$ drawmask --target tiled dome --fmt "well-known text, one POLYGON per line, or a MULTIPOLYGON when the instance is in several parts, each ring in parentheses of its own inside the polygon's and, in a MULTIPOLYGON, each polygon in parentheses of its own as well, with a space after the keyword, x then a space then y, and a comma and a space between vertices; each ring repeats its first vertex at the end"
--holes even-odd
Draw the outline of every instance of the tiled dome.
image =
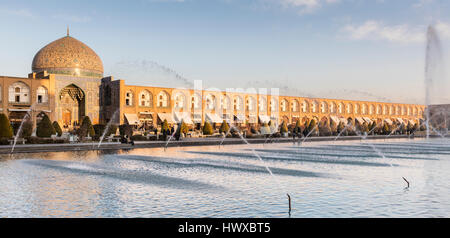
POLYGON ((99 56, 89 47, 80 41, 68 35, 50 43, 41 49, 35 56, 33 60, 32 67, 32 72, 41 72, 45 70, 49 73, 80 76, 101 77, 103 76, 103 65, 99 56))

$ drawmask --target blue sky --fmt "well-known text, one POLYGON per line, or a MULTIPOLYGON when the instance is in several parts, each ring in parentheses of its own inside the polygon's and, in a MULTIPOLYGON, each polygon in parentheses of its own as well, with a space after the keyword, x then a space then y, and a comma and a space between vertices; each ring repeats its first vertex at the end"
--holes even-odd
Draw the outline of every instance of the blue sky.
POLYGON ((50 42, 64 36, 68 24, 71 35, 89 45, 102 58, 106 75, 124 79, 129 84, 178 87, 188 86, 176 78, 174 72, 189 80, 203 80, 205 87, 225 88, 230 87, 279 87, 282 94, 335 98, 390 101, 412 103, 423 103, 424 83, 425 35, 428 24, 434 24, 437 29, 445 50, 450 44, 450 1, 428 0, 149 0, 124 1, 10 1, 0 0, 0 75, 15 76, 26 76, 31 70, 31 61, 37 51, 50 42))

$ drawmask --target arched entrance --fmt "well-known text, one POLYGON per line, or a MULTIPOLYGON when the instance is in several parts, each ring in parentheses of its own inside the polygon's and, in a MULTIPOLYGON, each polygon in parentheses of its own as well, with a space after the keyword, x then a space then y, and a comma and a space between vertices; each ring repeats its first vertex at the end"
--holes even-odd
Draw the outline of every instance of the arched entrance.
POLYGON ((61 90, 59 96, 60 102, 61 113, 60 117, 62 122, 62 127, 66 129, 77 127, 81 122, 80 120, 85 116, 85 94, 80 88, 73 84, 70 84, 61 90))

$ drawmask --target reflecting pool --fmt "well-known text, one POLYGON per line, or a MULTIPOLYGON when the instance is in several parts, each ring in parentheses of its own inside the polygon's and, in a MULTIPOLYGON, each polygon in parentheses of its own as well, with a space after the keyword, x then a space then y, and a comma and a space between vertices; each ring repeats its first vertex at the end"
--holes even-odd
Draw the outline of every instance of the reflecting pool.
POLYGON ((30 153, 7 155, 0 155, 0 217, 289 217, 287 193, 292 197, 292 208, 291 217, 450 217, 450 140, 438 139, 393 140, 308 142, 300 146, 292 143, 257 145, 239 145, 188 147, 159 148, 110 151, 97 151, 30 153), (402 177, 406 178, 410 183, 409 189, 402 177), (267 170, 266 166, 274 173, 272 177, 267 170), (254 151, 261 157, 262 161, 255 156, 254 151))

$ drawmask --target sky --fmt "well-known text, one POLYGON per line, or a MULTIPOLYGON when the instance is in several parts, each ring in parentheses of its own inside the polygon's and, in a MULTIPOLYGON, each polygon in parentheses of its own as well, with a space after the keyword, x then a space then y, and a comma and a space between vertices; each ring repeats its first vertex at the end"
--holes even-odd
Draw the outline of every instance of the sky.
POLYGON ((410 103, 424 103, 426 31, 429 24, 434 26, 442 43, 443 54, 446 67, 450 66, 445 60, 450 41, 450 1, 440 0, 166 0, 94 1, 0 0, 0 75, 24 77, 31 72, 31 63, 34 56, 43 46, 66 35, 67 25, 70 30, 70 35, 90 46, 102 59, 106 76, 125 80, 126 84, 171 87, 191 87, 193 80, 202 80, 204 88, 280 88, 280 94, 298 96, 410 103))

